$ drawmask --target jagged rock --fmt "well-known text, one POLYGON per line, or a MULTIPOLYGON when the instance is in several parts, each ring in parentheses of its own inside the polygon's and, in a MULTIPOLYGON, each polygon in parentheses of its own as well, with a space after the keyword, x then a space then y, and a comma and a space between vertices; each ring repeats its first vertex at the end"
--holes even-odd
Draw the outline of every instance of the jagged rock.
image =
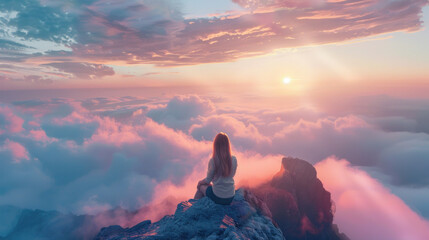
POLYGON ((333 218, 331 197, 329 192, 325 190, 321 181, 317 177, 316 169, 309 163, 300 159, 287 157, 282 159, 282 166, 280 171, 275 175, 271 181, 251 190, 257 196, 263 200, 271 211, 272 215, 272 219, 276 222, 284 234, 285 238, 289 240, 294 239, 301 239, 310 240, 314 239, 323 240, 343 240, 348 238, 343 234, 338 233, 338 229, 332 225, 333 218))
POLYGON ((175 214, 166 216, 156 223, 152 223, 148 220, 141 223, 131 228, 123 228, 119 226, 112 226, 102 229, 95 239, 99 240, 134 239, 236 239, 284 239, 282 232, 274 226, 270 218, 271 213, 266 205, 245 189, 238 189, 233 201, 230 206, 225 206, 216 204, 206 197, 199 200, 192 199, 178 204, 175 214))

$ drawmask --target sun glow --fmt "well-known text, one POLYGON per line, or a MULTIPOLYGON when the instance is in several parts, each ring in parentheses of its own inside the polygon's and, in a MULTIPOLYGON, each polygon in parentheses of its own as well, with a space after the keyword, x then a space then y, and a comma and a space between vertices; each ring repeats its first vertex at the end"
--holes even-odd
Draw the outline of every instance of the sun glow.
POLYGON ((283 78, 283 83, 287 85, 288 84, 291 82, 291 78, 290 77, 287 77, 283 78))

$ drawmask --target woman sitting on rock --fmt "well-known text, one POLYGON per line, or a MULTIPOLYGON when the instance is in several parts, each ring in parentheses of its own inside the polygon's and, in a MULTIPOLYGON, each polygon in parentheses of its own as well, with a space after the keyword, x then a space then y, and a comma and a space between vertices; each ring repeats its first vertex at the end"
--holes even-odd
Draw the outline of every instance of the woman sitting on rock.
POLYGON ((197 191, 194 198, 199 199, 206 196, 218 204, 229 205, 232 201, 235 194, 235 183, 233 178, 236 172, 237 166, 237 161, 236 157, 231 155, 230 143, 227 134, 222 132, 217 134, 213 143, 213 152, 208 164, 208 169, 206 178, 198 182, 197 191), (210 183, 213 182, 213 185, 210 183))

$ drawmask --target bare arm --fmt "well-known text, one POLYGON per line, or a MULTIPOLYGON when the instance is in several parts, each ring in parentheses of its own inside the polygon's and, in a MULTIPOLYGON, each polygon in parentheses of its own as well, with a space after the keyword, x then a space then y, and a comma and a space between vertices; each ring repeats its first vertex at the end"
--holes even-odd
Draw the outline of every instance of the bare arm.
POLYGON ((232 174, 230 175, 235 176, 238 164, 237 160, 235 156, 234 156, 232 157, 234 162, 235 162, 235 165, 232 170, 232 174))

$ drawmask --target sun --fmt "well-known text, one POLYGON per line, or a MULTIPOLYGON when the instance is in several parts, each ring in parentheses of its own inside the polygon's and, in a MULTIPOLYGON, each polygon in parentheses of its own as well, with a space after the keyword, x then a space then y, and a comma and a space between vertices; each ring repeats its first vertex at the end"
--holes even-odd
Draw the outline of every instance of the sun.
POLYGON ((283 78, 283 83, 287 85, 288 84, 291 82, 291 78, 290 77, 287 77, 283 78))

